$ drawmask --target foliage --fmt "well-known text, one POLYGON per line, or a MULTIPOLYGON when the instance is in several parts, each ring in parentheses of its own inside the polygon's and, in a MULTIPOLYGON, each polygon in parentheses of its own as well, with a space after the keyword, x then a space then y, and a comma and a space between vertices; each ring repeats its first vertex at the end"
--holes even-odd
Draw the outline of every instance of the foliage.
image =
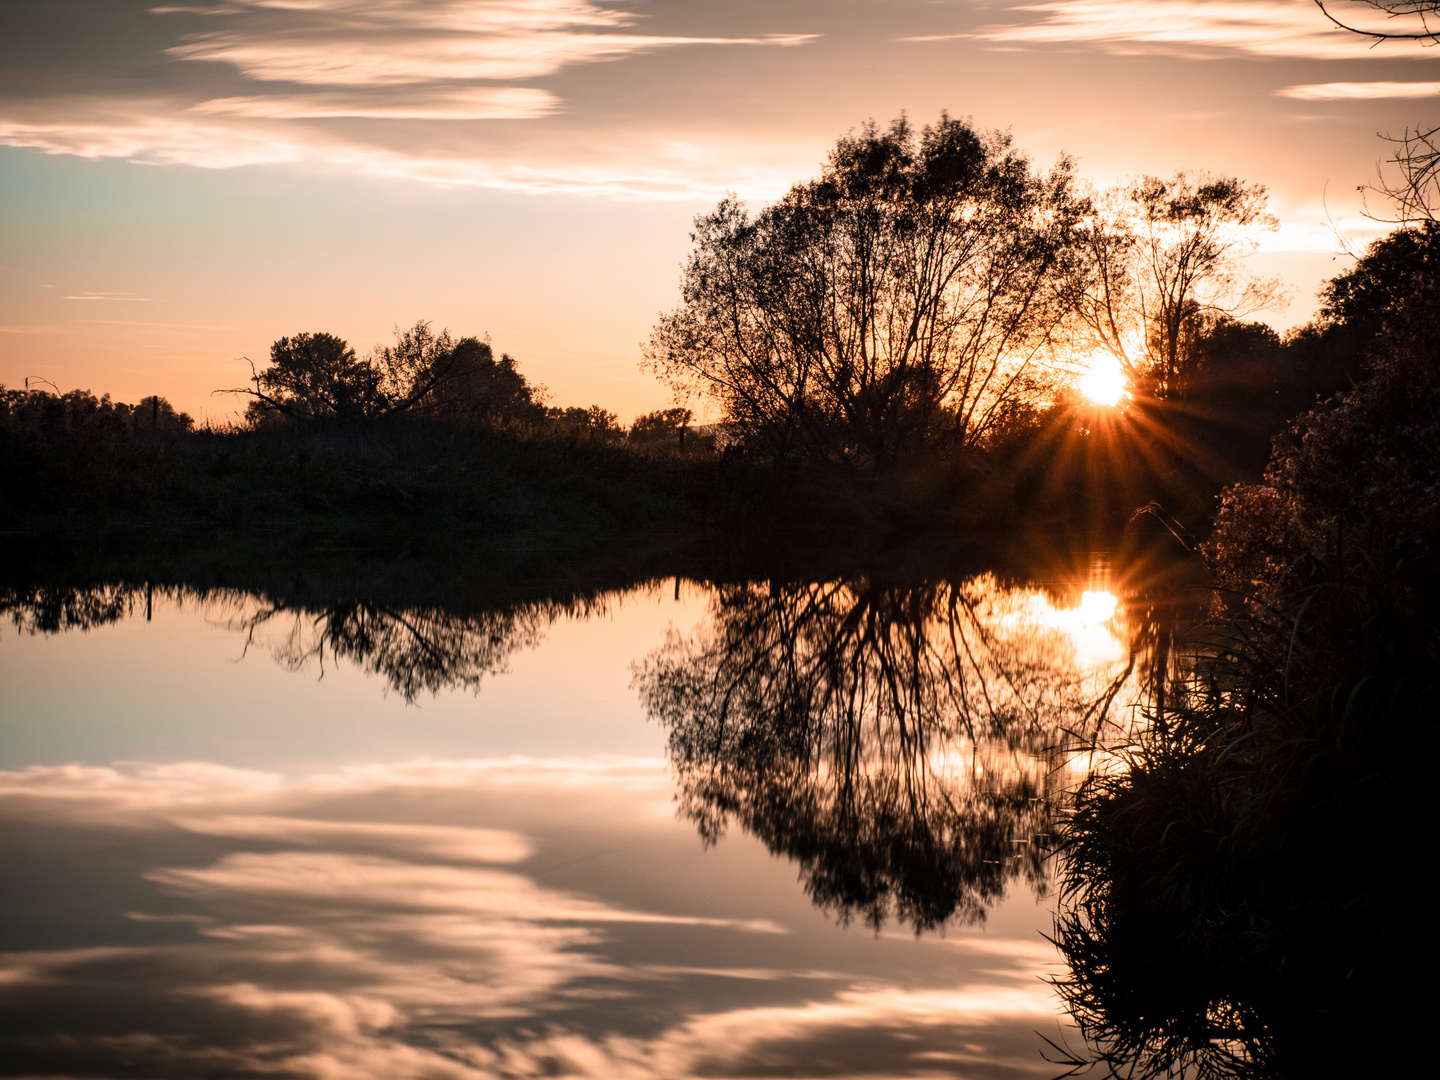
POLYGON ((618 423, 618 416, 598 405, 592 405, 587 408, 575 407, 558 408, 552 407, 545 410, 544 415, 553 425, 562 430, 577 432, 608 442, 616 442, 624 438, 624 431, 618 423))
POLYGON ((270 366, 252 377, 253 389, 245 392, 254 399, 247 405, 247 418, 257 422, 273 412, 287 417, 306 418, 332 417, 343 421, 372 417, 386 410, 387 402, 380 389, 382 375, 373 362, 359 359, 352 347, 342 339, 324 332, 283 337, 270 346, 270 366))
POLYGON ((251 397, 246 416, 254 423, 277 417, 353 422, 397 415, 442 417, 453 420, 538 419, 544 415, 543 390, 530 386, 508 354, 496 362, 490 344, 469 336, 456 340, 445 330, 437 334, 422 320, 406 331, 397 330, 395 345, 378 347, 369 357, 361 359, 345 341, 328 333, 303 333, 277 340, 271 347, 270 366, 254 374, 251 389, 238 391, 251 397))
POLYGON ((663 410, 656 410, 636 418, 630 427, 627 437, 634 444, 650 444, 675 441, 683 446, 687 429, 694 415, 688 408, 677 407, 663 410))
POLYGON ((1053 289, 1055 269, 1073 208, 1070 162, 1063 160, 1045 177, 1036 176, 1008 138, 945 116, 918 134, 904 118, 882 131, 872 123, 838 141, 820 179, 795 185, 782 199, 753 216, 733 196, 696 221, 695 246, 682 278, 682 305, 657 323, 645 351, 647 365, 681 394, 693 393, 715 400, 736 444, 779 463, 793 456, 857 465, 884 464, 918 452, 951 452, 981 442, 1013 399, 1030 388, 1026 381, 1059 315, 1053 289))
POLYGON ((490 420, 537 420, 543 415, 544 389, 531 386, 519 370, 514 358, 504 353, 497 362, 490 343, 470 336, 455 341, 444 329, 437 336, 423 320, 405 332, 397 332, 396 344, 376 350, 376 364, 383 374, 382 382, 392 401, 389 411, 475 422, 490 420))
POLYGON ((1261 280, 1243 272, 1238 261, 1256 248, 1260 232, 1279 227, 1266 208, 1265 187, 1236 179, 1181 171, 1168 180, 1148 176, 1091 197, 1067 255, 1064 293, 1070 312, 1067 349, 1075 354, 1106 353, 1120 364, 1138 390, 1161 397, 1182 398, 1204 356, 1192 346, 1215 323, 1239 319, 1276 305, 1286 294, 1277 279, 1261 280))
POLYGON ((121 440, 142 436, 167 437, 193 430, 194 423, 190 415, 177 411, 164 397, 148 396, 133 405, 113 401, 108 394, 98 399, 88 391, 75 390, 60 394, 28 389, 8 389, 0 384, 0 427, 11 437, 48 438, 61 437, 85 441, 100 439, 121 440))
POLYGON ((1278 440, 1261 484, 1238 484, 1224 492, 1214 534, 1207 549, 1227 587, 1264 594, 1293 588, 1334 561, 1345 549, 1345 534, 1368 536, 1377 556, 1393 557, 1407 587, 1432 592, 1434 548, 1440 537, 1440 320, 1436 313, 1440 290, 1431 282, 1405 302, 1378 343, 1371 376, 1352 391, 1300 417, 1278 440))
POLYGON ((1440 222, 1428 221, 1411 228, 1398 229, 1372 242, 1350 271, 1338 275, 1323 286, 1320 292, 1320 314, 1325 323, 1366 329, 1371 336, 1378 334, 1387 318, 1399 312, 1404 302, 1428 281, 1440 277, 1440 222))

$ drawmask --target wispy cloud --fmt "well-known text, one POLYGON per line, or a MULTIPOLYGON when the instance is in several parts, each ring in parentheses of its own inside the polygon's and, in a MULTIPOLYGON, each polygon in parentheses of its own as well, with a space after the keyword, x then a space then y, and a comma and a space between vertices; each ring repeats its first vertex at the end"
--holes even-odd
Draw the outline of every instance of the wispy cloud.
POLYGON ((65 295, 63 299, 69 301, 118 301, 141 302, 158 302, 153 298, 143 297, 124 292, 89 291, 71 295, 65 295))
POLYGON ((1440 93, 1440 82, 1378 82, 1340 82, 1294 85, 1275 91, 1276 95, 1304 100, 1353 100, 1433 98, 1440 93))
POLYGON ((229 0, 206 11, 233 25, 220 30, 195 34, 167 51, 178 59, 229 63, 251 79, 313 84, 396 85, 459 79, 510 80, 547 76, 568 65, 612 59, 671 46, 756 44, 795 45, 809 36, 711 37, 648 35, 619 32, 637 21, 633 15, 580 0, 321 0, 276 4, 267 0, 229 0))
POLYGON ((1019 5, 1011 10, 1028 21, 987 27, 973 34, 955 35, 1014 45, 1096 43, 1115 51, 1184 51, 1194 54, 1199 50, 1327 59, 1351 59, 1368 55, 1371 43, 1328 23, 1309 0, 1052 0, 1041 3, 1019 5))
POLYGON ((250 816, 222 815, 214 817, 187 817, 176 819, 176 824, 189 831, 206 835, 265 840, 308 846, 343 846, 404 853, 465 862, 508 863, 524 861, 534 852, 529 841, 512 831, 436 825, 412 825, 377 822, 335 821, 261 815, 250 816))
POLYGON ((342 118, 445 120, 532 119, 554 112, 561 104, 558 97, 542 89, 516 87, 469 87, 408 94, 389 92, 385 94, 344 93, 276 94, 212 98, 191 107, 192 112, 277 120, 342 118))
POLYGON ((0 103, 0 143, 49 153, 209 168, 302 164, 360 174, 539 193, 558 191, 652 199, 688 198, 755 186, 734 169, 733 146, 683 146, 627 129, 619 139, 591 129, 582 137, 546 126, 573 107, 558 88, 528 85, 572 67, 691 47, 788 47, 811 41, 809 34, 703 35, 640 33, 641 16, 585 0, 224 0, 211 4, 151 8, 149 18, 161 27, 173 16, 176 37, 144 78, 131 75, 118 45, 114 59, 127 73, 111 87, 77 93, 71 73, 56 70, 43 83, 0 103))

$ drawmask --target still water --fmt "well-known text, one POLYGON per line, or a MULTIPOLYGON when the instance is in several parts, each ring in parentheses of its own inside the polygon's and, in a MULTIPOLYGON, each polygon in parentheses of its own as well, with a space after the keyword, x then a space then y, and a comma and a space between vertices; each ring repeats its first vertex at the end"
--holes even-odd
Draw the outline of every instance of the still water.
POLYGON ((1046 1042, 1075 1040, 1047 978, 1058 973, 1046 836, 1108 725, 1127 723, 1144 668, 1145 631, 1101 569, 1046 584, 1003 581, 991 574, 893 588, 863 581, 707 584, 674 579, 564 598, 459 610, 367 602, 298 605, 237 591, 113 587, 9 595, 0 645, 0 1048, 0 1075, 72 1077, 460 1077, 1055 1076, 1046 1042))

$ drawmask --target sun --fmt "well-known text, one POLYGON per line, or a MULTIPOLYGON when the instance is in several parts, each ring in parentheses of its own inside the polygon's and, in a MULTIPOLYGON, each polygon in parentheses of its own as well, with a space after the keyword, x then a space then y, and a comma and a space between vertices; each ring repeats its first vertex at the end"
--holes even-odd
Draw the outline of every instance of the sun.
POLYGON ((1103 353, 1096 353, 1089 357, 1087 370, 1081 373, 1077 381, 1077 387, 1089 400, 1098 405, 1115 406, 1128 394, 1125 372, 1117 360, 1103 353))

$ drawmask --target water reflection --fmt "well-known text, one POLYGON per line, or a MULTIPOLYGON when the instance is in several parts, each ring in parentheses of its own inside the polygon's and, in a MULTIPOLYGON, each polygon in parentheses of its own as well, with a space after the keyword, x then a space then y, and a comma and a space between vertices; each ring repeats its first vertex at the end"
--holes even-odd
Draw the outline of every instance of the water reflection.
POLYGON ((666 727, 683 810, 709 842, 718 838, 731 820, 798 863, 813 902, 846 920, 858 917, 877 929, 892 917, 918 930, 979 920, 1013 880, 1044 888, 1044 839, 1074 778, 1068 767, 1079 749, 1090 746, 1132 681, 1137 661, 1123 610, 1112 592, 1092 587, 1067 603, 1037 587, 1008 587, 988 573, 957 583, 943 580, 896 586, 866 581, 728 586, 714 591, 709 621, 691 638, 676 634, 636 667, 636 683, 648 713, 666 727))
POLYGON ((603 611, 603 600, 542 601, 462 615, 438 608, 405 608, 380 603, 344 602, 317 610, 275 602, 255 604, 246 598, 232 604, 227 624, 245 633, 247 643, 266 642, 278 663, 295 672, 348 660, 369 674, 381 676, 389 687, 411 702, 424 693, 456 688, 477 692, 484 677, 502 672, 515 652, 536 648, 553 622, 562 617, 597 615, 603 611))
MULTIPOLYGON (((1108 723, 1123 722, 1161 652, 1159 632, 1101 568, 1060 586, 1013 585, 992 574, 895 582, 869 578, 703 586, 704 614, 694 632, 673 631, 632 669, 643 709, 636 728, 669 739, 664 760, 566 759, 568 743, 525 758, 380 763, 288 778, 212 762, 20 768, 0 775, 0 867, 10 866, 0 946, 0 1075, 492 1077, 496 1076, 1049 1075, 1033 1032, 1058 1034, 1054 993, 1037 978, 1055 954, 1038 936, 1050 918, 1027 902, 1005 908, 1013 884, 1044 891, 1049 834, 1108 723), (954 929, 946 941, 837 931, 835 921, 954 929), (800 865, 808 900, 798 895, 789 866, 766 857, 762 847, 800 865), (700 852, 734 822, 747 834, 700 852), (986 937, 963 928, 991 916, 986 937)), ((52 636, 180 609, 193 626, 232 630, 239 648, 270 655, 283 670, 324 674, 338 664, 360 669, 405 703, 450 690, 475 691, 568 618, 595 623, 641 593, 562 592, 528 601, 423 604, 181 587, 105 585, 0 593, 0 610, 22 633, 52 636)), ((551 683, 581 677, 558 667, 538 675, 513 722, 524 724, 551 683)))
POLYGON ((608 601, 604 593, 586 593, 469 610, 347 599, 326 604, 302 603, 231 589, 198 589, 176 586, 104 584, 88 587, 0 590, 0 610, 21 633, 33 634, 92 629, 143 614, 148 619, 157 601, 194 605, 208 618, 242 635, 244 652, 258 645, 289 671, 324 673, 327 667, 344 661, 382 679, 408 702, 449 689, 478 690, 484 678, 504 671, 515 654, 537 647, 552 624, 562 618, 603 616, 608 601))
POLYGON ((1054 1002, 1034 973, 1048 952, 1033 937, 956 938, 926 962, 895 942, 841 939, 818 932, 785 898, 793 884, 735 851, 700 854, 668 813, 669 781, 662 763, 557 762, 432 762, 345 769, 292 779, 213 765, 36 768, 0 773, 0 845, 7 866, 25 869, 6 889, 7 920, 0 927, 0 1074, 26 1076, 384 1077, 388 1080, 490 1080, 501 1077, 671 1078, 809 1074, 822 1062, 826 1076, 949 1072, 983 1076, 1045 1076, 1032 1031, 1053 1026, 1054 1002))

